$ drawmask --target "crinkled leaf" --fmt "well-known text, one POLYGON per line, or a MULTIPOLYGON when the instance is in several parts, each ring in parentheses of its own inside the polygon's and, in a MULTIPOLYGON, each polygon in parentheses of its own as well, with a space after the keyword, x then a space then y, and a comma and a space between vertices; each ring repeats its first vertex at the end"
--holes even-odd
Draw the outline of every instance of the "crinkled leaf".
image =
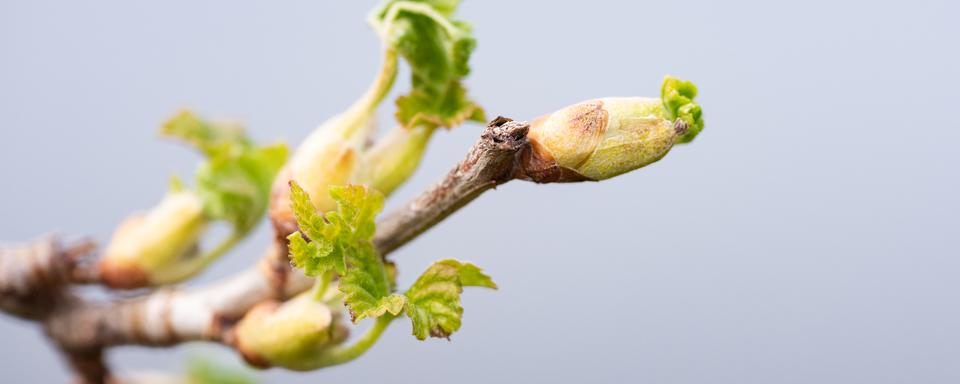
POLYGON ((390 295, 391 286, 388 275, 381 258, 369 241, 361 241, 357 246, 346 249, 344 253, 348 271, 341 278, 339 285, 339 290, 344 293, 344 301, 350 311, 353 322, 356 323, 367 317, 376 317, 388 312, 395 315, 400 313, 404 309, 403 297, 399 295, 390 295))
POLYGON ((334 252, 335 248, 333 244, 323 239, 307 242, 300 232, 296 232, 287 237, 289 244, 290 259, 294 266, 303 269, 306 276, 318 276, 330 270, 336 270, 339 274, 343 272, 345 267, 342 255, 334 252))
POLYGON ((287 159, 287 149, 285 145, 279 144, 260 148, 248 147, 238 152, 213 157, 198 170, 196 177, 198 194, 204 199, 204 209, 208 216, 230 222, 238 233, 246 233, 254 227, 266 211, 268 205, 271 185, 276 174, 287 159))
POLYGON ((429 125, 443 127, 452 127, 458 125, 467 120, 482 122, 486 120, 484 111, 480 106, 466 97, 466 91, 459 82, 451 82, 450 86, 438 93, 433 93, 423 89, 414 89, 409 94, 398 97, 396 101, 398 108, 396 115, 398 120, 405 126, 409 127, 421 125, 429 125))
POLYGON ((702 111, 700 105, 692 100, 697 96, 697 87, 691 82, 678 79, 667 75, 664 79, 661 91, 661 97, 665 108, 672 119, 682 119, 687 123, 688 127, 687 133, 680 137, 678 142, 683 143, 692 141, 702 130, 704 126, 704 122, 702 118, 702 111))
POLYGON ((370 241, 375 233, 375 216, 382 210, 384 202, 384 195, 371 187, 357 185, 348 185, 346 186, 330 186, 330 193, 337 205, 337 211, 328 213, 326 217, 330 224, 337 228, 337 237, 342 241, 370 241))
POLYGON ((298 232, 288 237, 292 260, 296 266, 304 269, 307 275, 314 276, 332 269, 341 274, 339 290, 344 293, 344 300, 355 323, 367 317, 378 317, 387 312, 396 315, 404 309, 405 296, 391 294, 393 287, 392 278, 382 259, 371 242, 375 229, 375 216, 382 209, 384 197, 381 193, 369 187, 352 185, 330 187, 330 194, 337 204, 337 209, 321 216, 311 202, 309 195, 295 182, 291 182, 291 205, 301 231, 312 240, 308 243, 298 232))
POLYGON ((327 225, 323 217, 311 200, 307 192, 295 181, 291 180, 289 184, 291 191, 290 197, 291 201, 291 209, 293 212, 300 231, 312 240, 326 240, 327 225))
POLYGON ((283 143, 266 146, 255 146, 238 125, 211 123, 200 119, 188 111, 183 111, 164 124, 161 130, 162 135, 177 138, 194 146, 209 159, 199 167, 195 177, 197 193, 204 200, 204 212, 210 219, 227 221, 233 226, 235 232, 245 233, 253 228, 266 211, 272 182, 276 174, 285 162, 288 154, 287 148, 283 143))
POLYGON ((329 212, 324 216, 319 213, 307 193, 295 181, 291 181, 291 207, 301 232, 311 240, 310 244, 317 243, 314 247, 316 251, 307 244, 302 237, 289 237, 292 258, 296 266, 304 269, 310 277, 331 269, 342 275, 346 273, 346 259, 350 253, 369 243, 375 233, 375 216, 383 208, 384 195, 373 189, 363 186, 335 186, 330 188, 331 196, 337 204, 337 210, 329 212), (296 246, 298 253, 293 253, 296 246))
POLYGON ((479 286, 491 288, 497 288, 491 278, 483 273, 479 268, 472 264, 460 262, 456 260, 448 259, 435 262, 423 273, 405 294, 407 301, 405 311, 411 319, 413 328, 413 334, 417 339, 424 340, 427 336, 440 337, 448 337, 460 328, 463 309, 460 303, 460 297, 463 286, 479 286))
POLYGON ((396 116, 400 124, 407 127, 422 125, 453 127, 468 119, 479 121, 485 121, 483 110, 467 96, 461 81, 469 72, 468 60, 476 44, 469 24, 449 18, 460 1, 425 1, 393 0, 385 3, 375 15, 374 21, 381 29, 388 32, 386 44, 393 47, 410 64, 412 76, 412 89, 409 94, 398 97, 396 116))

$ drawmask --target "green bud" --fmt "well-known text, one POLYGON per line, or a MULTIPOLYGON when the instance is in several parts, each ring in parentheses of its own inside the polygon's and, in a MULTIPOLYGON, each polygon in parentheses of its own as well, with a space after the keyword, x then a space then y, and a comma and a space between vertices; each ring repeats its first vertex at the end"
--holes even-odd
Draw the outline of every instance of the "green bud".
POLYGON ((697 88, 691 81, 685 81, 669 76, 665 76, 661 90, 661 98, 668 117, 675 120, 680 119, 685 121, 688 127, 687 132, 678 139, 678 143, 686 143, 692 141, 703 128, 704 126, 701 107, 693 101, 697 94, 697 88))
POLYGON ((308 292, 282 303, 268 302, 259 304, 249 311, 236 327, 235 332, 237 347, 247 361, 253 365, 261 367, 276 366, 294 370, 307 370, 312 368, 312 357, 332 346, 341 343, 346 339, 348 330, 343 322, 339 307, 335 312, 325 303, 313 300, 312 293, 308 292))
POLYGON ((162 275, 164 270, 172 267, 196 253, 198 240, 205 228, 207 221, 204 216, 202 199, 192 192, 183 190, 169 193, 158 205, 145 215, 136 215, 126 220, 115 232, 99 265, 102 278, 110 286, 121 288, 130 288, 165 282, 157 280, 157 276, 162 275))
POLYGON ((289 180, 294 180, 308 192, 314 205, 323 212, 334 209, 335 205, 328 192, 329 186, 349 184, 360 164, 362 151, 375 126, 370 111, 354 108, 350 110, 327 121, 310 134, 296 151, 285 169, 280 174, 273 187, 274 194, 271 198, 270 214, 273 219, 284 218, 292 219, 292 212, 289 207, 289 180))
POLYGON ((368 185, 376 189, 385 195, 389 195, 405 182, 417 169, 424 154, 428 143, 436 128, 431 125, 423 125, 410 128, 397 127, 377 142, 375 146, 364 154, 363 163, 353 181, 355 183, 368 185))
POLYGON ((523 171, 520 177, 539 182, 558 182, 592 180, 604 180, 637 169, 657 161, 667 154, 675 143, 689 141, 702 129, 703 123, 699 106, 691 101, 696 92, 693 84, 668 77, 663 88, 667 99, 635 97, 607 98, 591 100, 572 105, 532 121, 528 136, 532 148, 523 155, 523 171))

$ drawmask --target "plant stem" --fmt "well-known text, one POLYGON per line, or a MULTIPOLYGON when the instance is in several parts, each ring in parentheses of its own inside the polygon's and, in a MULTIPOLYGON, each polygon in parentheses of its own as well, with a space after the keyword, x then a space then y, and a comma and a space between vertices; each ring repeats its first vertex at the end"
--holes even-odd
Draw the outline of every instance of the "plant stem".
POLYGON ((192 277, 201 272, 211 263, 229 251, 243 239, 244 235, 233 231, 227 238, 220 242, 217 246, 203 254, 195 257, 168 270, 160 271, 156 274, 157 281, 181 281, 192 277))
POLYGON ((316 301, 322 301, 329 287, 329 284, 331 280, 331 272, 327 271, 316 277, 316 281, 313 288, 313 296, 316 301))
POLYGON ((377 229, 373 242, 379 252, 385 255, 405 244, 433 226, 486 191, 515 178, 518 164, 518 157, 524 149, 528 147, 527 134, 529 127, 528 123, 515 121, 500 117, 491 122, 484 131, 478 141, 463 160, 436 184, 397 210, 382 217, 377 223, 377 229))
MULTIPOLYGON (((387 47, 384 52, 383 61, 381 65, 380 71, 377 76, 362 96, 351 106, 347 112, 349 114, 367 115, 373 112, 386 96, 389 92, 395 80, 398 69, 398 55, 396 50, 391 47, 387 47)), ((344 136, 350 136, 351 132, 347 132, 344 136)))
POLYGON ((349 362, 364 354, 370 347, 374 345, 389 325, 396 317, 386 312, 383 316, 378 317, 372 327, 366 331, 363 335, 350 345, 334 347, 311 357, 312 360, 309 365, 314 369, 337 365, 349 362))

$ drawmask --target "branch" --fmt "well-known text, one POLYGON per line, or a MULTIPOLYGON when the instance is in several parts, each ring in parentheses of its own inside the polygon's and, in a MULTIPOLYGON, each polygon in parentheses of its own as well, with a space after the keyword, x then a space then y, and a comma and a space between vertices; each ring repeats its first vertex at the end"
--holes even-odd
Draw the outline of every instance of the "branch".
POLYGON ((416 237, 436 224, 486 191, 517 177, 517 171, 521 153, 528 147, 527 136, 529 125, 524 122, 517 122, 505 117, 497 117, 485 128, 479 140, 471 149, 465 159, 456 166, 439 182, 408 203, 402 208, 387 215, 377 223, 377 232, 373 241, 380 253, 385 256, 416 237))
POLYGON ((55 299, 70 279, 71 270, 76 266, 78 260, 94 250, 96 244, 88 239, 64 247, 55 236, 47 236, 27 244, 0 246, 0 309, 6 312, 27 320, 41 319, 52 311, 57 303, 55 299))
MULTIPOLYGON (((313 281, 289 265, 285 237, 297 227, 287 220, 274 220, 276 239, 257 266, 223 282, 191 290, 161 289, 137 297, 104 301, 92 301, 73 294, 66 283, 75 278, 78 256, 90 251, 89 243, 77 248, 61 249, 53 238, 13 250, 5 249, 0 260, 0 297, 3 310, 42 323, 48 336, 58 344, 84 382, 98 382, 110 376, 102 358, 102 349, 122 345, 135 345, 161 347, 197 340, 213 341, 233 346, 233 326, 256 304, 270 300, 281 300, 309 289, 313 281), (22 297, 56 298, 46 306, 38 306, 22 297)), ((529 146, 526 137, 529 127, 526 123, 499 117, 489 124, 467 156, 439 182, 399 210, 386 216, 380 221, 374 242, 381 254, 385 256, 428 229, 487 190, 518 177, 524 177, 522 155, 529 146)))
POLYGON ((213 285, 190 290, 171 288, 158 290, 142 296, 99 303, 78 299, 69 302, 45 321, 47 333, 66 347, 76 349, 134 344, 146 346, 168 346, 188 341, 203 340, 230 343, 230 331, 233 324, 257 303, 272 299, 282 299, 310 288, 313 281, 298 273, 292 273, 286 258, 286 249, 274 246, 256 267, 247 270, 225 281, 213 285))

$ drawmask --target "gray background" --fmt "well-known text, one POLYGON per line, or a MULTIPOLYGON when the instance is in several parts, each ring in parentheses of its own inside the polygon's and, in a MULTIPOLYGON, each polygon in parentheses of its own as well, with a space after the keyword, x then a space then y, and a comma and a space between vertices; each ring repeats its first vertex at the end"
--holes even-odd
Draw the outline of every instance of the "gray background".
MULTIPOLYGON (((664 73, 693 79, 700 88, 707 125, 701 136, 653 166, 603 183, 539 186, 515 181, 484 196, 394 255, 406 285, 435 258, 455 257, 475 261, 497 278, 502 290, 466 292, 464 328, 452 340, 415 341, 405 321, 397 323, 371 352, 352 364, 307 374, 270 371, 262 376, 272 382, 363 382, 478 383, 530 380, 540 382, 760 383, 954 383, 960 381, 960 308, 957 148, 958 6, 948 1, 874 2, 804 1, 797 4, 641 1, 535 2, 475 0, 465 2, 459 15, 475 24, 479 42, 469 83, 471 93, 493 114, 527 119, 586 98, 621 95, 657 95, 664 73)), ((236 2, 232 1, 40 1, 0 2, 0 238, 23 241, 49 231, 107 240, 114 226, 131 211, 149 207, 161 197, 169 174, 190 175, 198 158, 184 147, 155 139, 159 122, 187 105, 208 116, 242 119, 258 139, 297 141, 360 94, 379 66, 379 43, 363 21, 373 2, 333 1, 236 2)), ((65 382, 68 373, 36 328, 5 316, 0 317, 0 380, 7 382, 65 382)), ((473 124, 437 136, 420 171, 389 203, 393 208, 432 182, 461 157, 481 129, 473 124)), ((193 345, 169 351, 123 348, 111 352, 110 360, 123 369, 179 370, 188 352, 199 350, 230 362, 234 355, 219 348, 193 345)), ((267 239, 267 225, 203 277, 202 282, 222 277, 255 261, 267 239)), ((381 121, 390 122, 390 102, 381 121)))

